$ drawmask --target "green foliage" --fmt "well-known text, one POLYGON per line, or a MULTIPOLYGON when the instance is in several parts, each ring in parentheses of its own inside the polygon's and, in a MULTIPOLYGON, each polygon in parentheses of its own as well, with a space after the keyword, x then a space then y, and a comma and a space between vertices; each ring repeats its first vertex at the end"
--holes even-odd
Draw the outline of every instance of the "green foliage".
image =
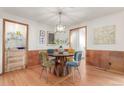
POLYGON ((55 42, 55 44, 59 45, 66 44, 65 41, 65 40, 56 39, 55 42))

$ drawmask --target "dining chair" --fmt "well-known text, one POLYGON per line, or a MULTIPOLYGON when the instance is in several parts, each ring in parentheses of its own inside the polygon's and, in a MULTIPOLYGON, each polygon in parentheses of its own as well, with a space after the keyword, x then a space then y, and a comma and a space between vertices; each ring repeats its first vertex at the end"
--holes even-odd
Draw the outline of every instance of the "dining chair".
POLYGON ((54 49, 47 49, 47 53, 49 54, 54 53, 54 49))
POLYGON ((40 53, 39 51, 39 56, 42 68, 40 76, 40 79, 44 70, 46 71, 46 81, 48 81, 48 75, 49 69, 51 73, 51 70, 55 63, 53 60, 49 60, 48 55, 46 51, 41 51, 40 53))
MULTIPOLYGON (((70 54, 74 54, 75 52, 75 50, 71 48, 65 50, 70 54)), ((71 62, 75 60, 72 60, 75 58, 72 57, 67 57, 67 61, 71 62)))
MULTIPOLYGON (((47 53, 49 54, 53 54, 55 51, 55 49, 47 49, 47 53)), ((51 57, 50 55, 49 59, 51 60, 55 60, 55 57, 51 57)))
POLYGON ((74 61, 69 62, 71 61, 66 62, 66 67, 71 69, 73 77, 73 82, 75 78, 75 70, 77 70, 79 74, 81 80, 81 76, 79 68, 82 57, 82 51, 77 51, 76 53, 75 51, 74 57, 74 61))

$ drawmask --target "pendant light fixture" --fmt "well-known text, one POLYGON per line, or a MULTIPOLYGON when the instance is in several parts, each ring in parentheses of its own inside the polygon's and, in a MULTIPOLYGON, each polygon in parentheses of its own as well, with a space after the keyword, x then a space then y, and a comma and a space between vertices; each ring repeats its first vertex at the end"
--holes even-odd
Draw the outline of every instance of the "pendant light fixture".
POLYGON ((65 25, 62 25, 61 19, 62 13, 60 10, 58 13, 59 21, 57 25, 56 26, 56 32, 64 32, 65 30, 65 25))

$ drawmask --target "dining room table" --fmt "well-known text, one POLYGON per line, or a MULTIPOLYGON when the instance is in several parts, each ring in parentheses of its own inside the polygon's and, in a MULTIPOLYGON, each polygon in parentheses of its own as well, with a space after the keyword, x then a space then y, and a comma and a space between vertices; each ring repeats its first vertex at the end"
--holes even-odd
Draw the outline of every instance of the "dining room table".
POLYGON ((55 57, 55 61, 54 74, 57 76, 64 76, 69 74, 68 70, 66 68, 67 57, 72 57, 75 55, 72 53, 63 53, 65 52, 61 53, 57 52, 59 53, 52 53, 48 54, 48 56, 55 57))

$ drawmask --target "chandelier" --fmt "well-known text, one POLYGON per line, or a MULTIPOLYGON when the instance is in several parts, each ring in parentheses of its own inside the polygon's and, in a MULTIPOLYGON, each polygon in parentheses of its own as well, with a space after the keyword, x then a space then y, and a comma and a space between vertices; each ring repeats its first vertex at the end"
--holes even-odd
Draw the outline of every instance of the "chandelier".
POLYGON ((62 12, 58 12, 59 20, 58 24, 56 26, 56 32, 64 32, 65 30, 65 25, 62 25, 61 18, 62 12))

